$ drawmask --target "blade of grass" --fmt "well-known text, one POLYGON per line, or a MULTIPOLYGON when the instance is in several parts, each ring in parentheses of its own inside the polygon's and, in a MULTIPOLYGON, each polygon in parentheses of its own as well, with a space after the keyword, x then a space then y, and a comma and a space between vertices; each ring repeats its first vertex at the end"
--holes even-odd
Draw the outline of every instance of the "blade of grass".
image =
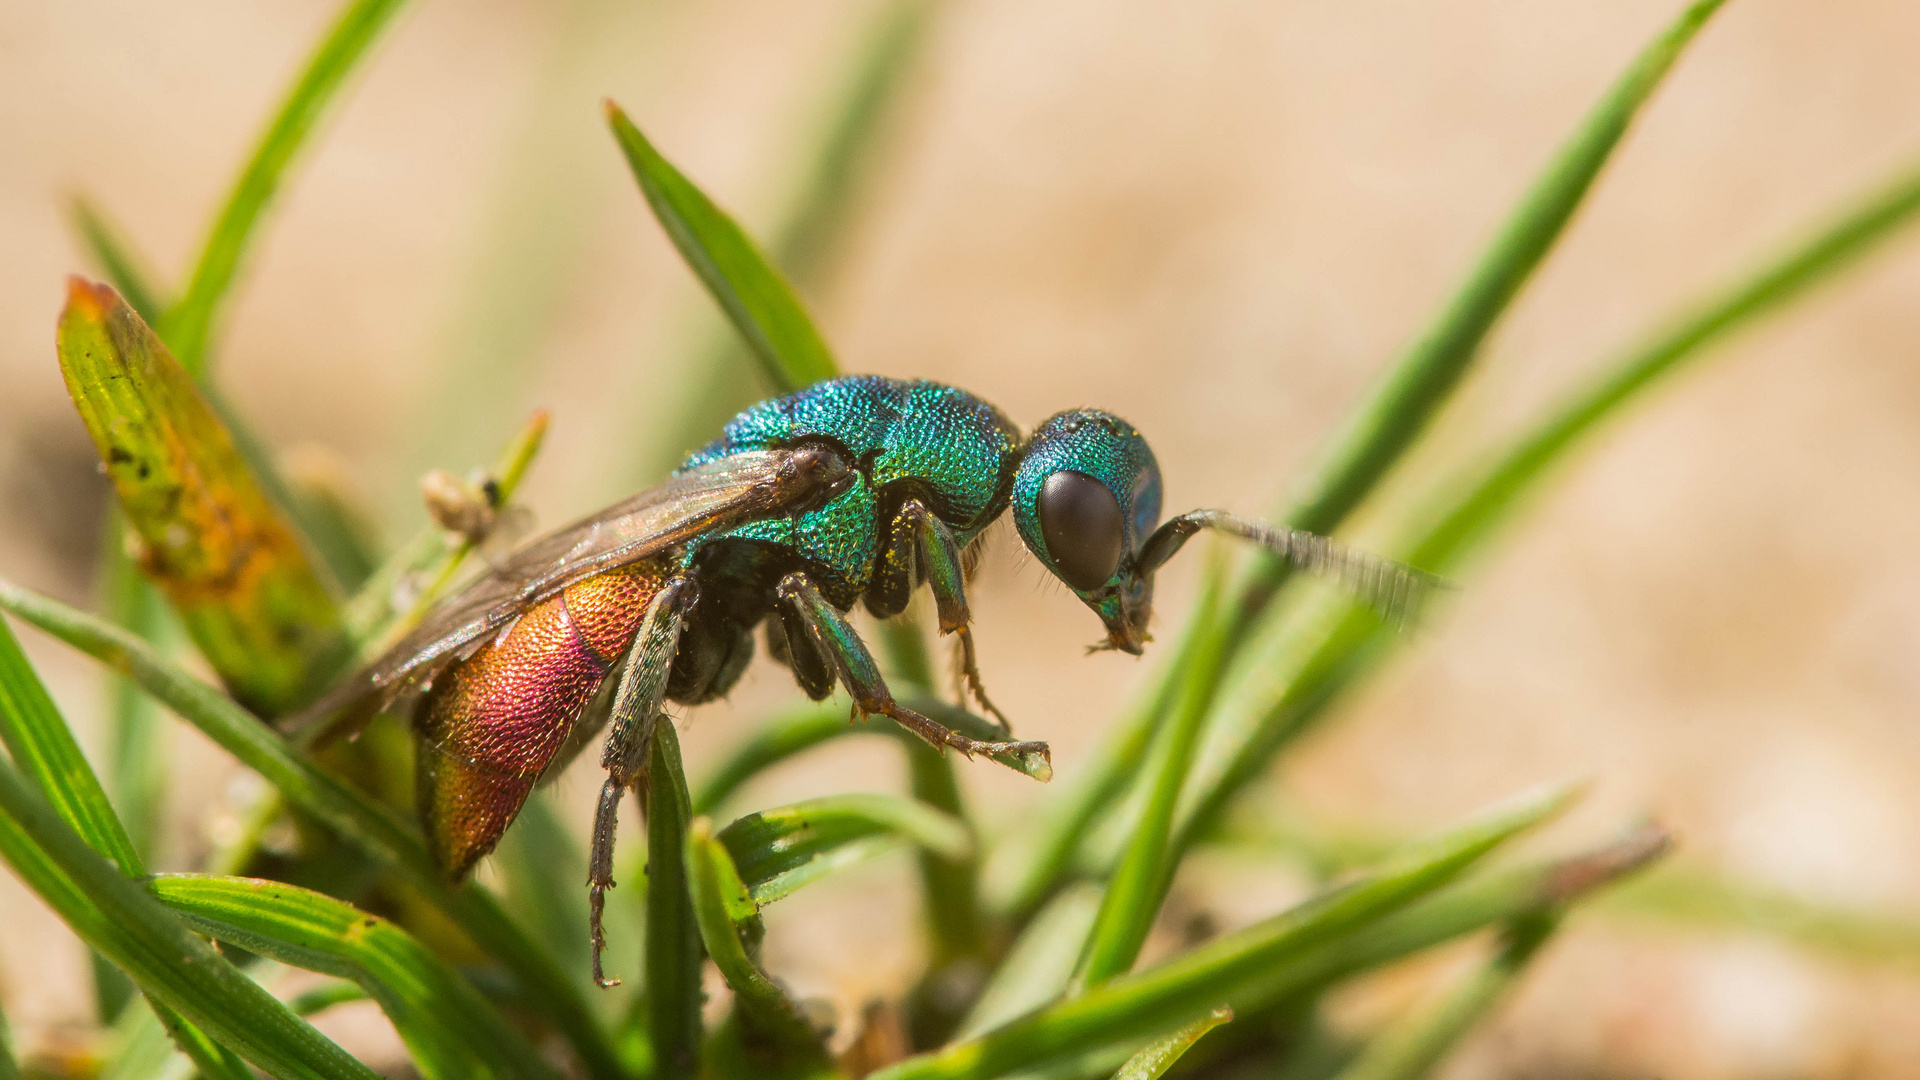
POLYGON ((1909 222, 1920 205, 1920 166, 1914 166, 1840 213, 1835 220, 1766 265, 1678 314, 1606 368, 1601 377, 1498 454, 1492 467, 1445 509, 1410 551, 1421 566, 1445 570, 1452 567, 1516 509, 1526 494, 1585 436, 1653 386, 1724 337, 1830 277, 1909 222))
POLYGON ((791 894, 800 885, 818 878, 814 865, 847 845, 878 837, 898 836, 950 859, 965 859, 974 848, 971 833, 960 820, 919 801, 878 794, 851 794, 819 798, 747 815, 724 827, 717 836, 757 907, 791 894))
POLYGON ((1108 980, 1084 993, 986 1033, 907 1060, 875 1074, 875 1080, 976 1080, 1152 1032, 1166 1031, 1197 1018, 1264 973, 1368 925, 1441 887, 1502 843, 1557 813, 1571 798, 1571 789, 1560 788, 1487 815, 1418 847, 1380 871, 1245 930, 1222 937, 1144 972, 1108 980))
POLYGON ((444 880, 420 839, 356 791, 312 765, 270 729, 223 694, 163 659, 146 643, 105 622, 8 583, 0 582, 0 607, 127 676, 274 786, 292 803, 307 810, 355 847, 398 873, 513 973, 529 1006, 552 1020, 595 1075, 619 1075, 618 1058, 575 986, 544 951, 534 944, 485 890, 473 884, 455 888, 444 880))
POLYGON ((1223 1005, 1216 1008, 1208 1015, 1154 1042, 1131 1057, 1114 1076, 1113 1080, 1156 1080, 1178 1061, 1192 1045, 1208 1032, 1233 1019, 1232 1008, 1223 1005))
MULTIPOLYGON (((1478 476, 1454 487, 1403 551, 1408 561, 1443 574, 1453 573, 1512 516, 1548 473, 1591 431, 1721 338, 1793 298, 1846 265, 1908 222, 1920 207, 1920 168, 1913 168, 1839 215, 1833 223, 1761 268, 1673 317, 1604 371, 1601 377, 1501 450, 1478 476)), ((1212 820, 1247 782, 1261 773, 1280 747, 1391 643, 1344 601, 1329 601, 1342 610, 1322 609, 1323 633, 1312 629, 1314 620, 1277 619, 1246 648, 1209 730, 1181 831, 1189 838, 1212 820)))
POLYGON ((1076 853, 1093 830, 1100 813, 1126 791, 1146 754, 1161 720, 1173 707, 1177 672, 1201 670, 1194 657, 1208 635, 1206 629, 1220 621, 1219 605, 1224 596, 1224 582, 1217 577, 1217 564, 1209 563, 1186 627, 1176 640, 1175 652, 1149 682, 1150 692, 1140 697, 1122 721, 1095 748, 1094 755, 1038 813, 1031 840, 1023 845, 1018 837, 997 847, 988 865, 987 886, 997 908, 1024 922, 1065 881, 1076 853))
POLYGON ((1710 931, 1760 934, 1852 963, 1863 963, 1920 971, 1920 921, 1901 913, 1852 910, 1821 903, 1756 884, 1723 877, 1692 867, 1670 866, 1614 891, 1595 907, 1605 915, 1640 922, 1657 922, 1710 931))
POLYGON ((953 1037, 958 1040, 970 1039, 1051 1002, 1065 994, 1100 906, 1100 889, 1085 883, 1060 890, 1033 916, 997 967, 953 1037))
POLYGON ((32 782, 58 815, 93 848, 131 878, 145 874, 144 865, 72 734, 23 653, 10 627, 0 618, 0 737, 16 767, 32 782))
MULTIPOLYGON (((1639 112, 1722 0, 1698 0, 1633 60, 1538 177, 1445 308, 1338 435, 1284 516, 1287 526, 1325 534, 1337 527, 1413 444, 1465 374, 1486 336, 1551 250, 1639 112)), ((1263 554, 1243 599, 1252 608, 1261 604, 1286 576, 1288 563, 1263 554)))
POLYGON ((77 934, 133 976, 145 992, 273 1076, 375 1080, 376 1075, 293 1014, 173 917, 165 908, 96 853, 8 766, 0 766, 0 852, 25 884, 40 896, 77 934))
POLYGON ((676 733, 671 722, 659 723, 652 740, 646 790, 648 848, 645 965, 650 1040, 661 1080, 695 1077, 699 1074, 703 995, 701 990, 702 938, 689 890, 685 847, 691 812, 676 733))
POLYGON ((760 725, 728 755, 702 783, 692 801, 693 813, 710 816, 746 783, 761 772, 809 749, 849 734, 848 707, 838 699, 819 704, 809 704, 777 715, 760 725))
POLYGON ((72 227, 100 269, 139 315, 151 325, 160 319, 170 305, 170 301, 164 297, 147 262, 133 251, 121 230, 108 221, 92 201, 83 196, 74 196, 69 205, 69 216, 72 227))
MULTIPOLYGON (((800 171, 802 178, 783 223, 770 230, 770 259, 802 290, 825 276, 852 220, 854 198, 873 163, 881 135, 934 22, 937 5, 929 0, 894 0, 877 12, 861 43, 852 71, 810 158, 800 171)), ((653 464, 635 482, 644 482, 677 464, 692 449, 705 443, 730 417, 765 394, 766 382, 750 367, 749 352, 730 334, 695 348, 696 391, 672 415, 678 418, 664 437, 635 457, 653 464)), ((650 423, 642 429, 652 433, 660 428, 650 423)))
MULTIPOLYGON (((234 443, 268 497, 285 512, 339 582, 350 588, 357 587, 367 562, 332 506, 288 485, 273 457, 211 383, 202 383, 201 390, 214 412, 232 433, 234 443)), ((88 201, 76 197, 71 212, 73 226, 113 286, 147 325, 161 324, 170 305, 160 296, 142 262, 127 249, 117 233, 88 201)), ((118 535, 109 538, 118 545, 118 535)))
POLYGON ((347 979, 339 979, 302 992, 286 1000, 288 1008, 299 1016, 311 1016, 340 1005, 369 999, 366 991, 356 983, 347 979))
POLYGON ((412 936, 394 924, 336 899, 279 882, 198 875, 160 875, 148 880, 148 890, 202 934, 291 965, 353 980, 378 1002, 406 1040, 422 1072, 429 1077, 454 1078, 478 1073, 492 1076, 549 1078, 556 1075, 510 1024, 483 997, 412 936))
MULTIPOLYGON (((112 803, 121 822, 125 824, 133 847, 143 861, 151 860, 165 796, 166 772, 162 727, 157 708, 138 688, 119 676, 108 676, 111 696, 111 741, 107 773, 112 803)), ((164 614, 161 597, 143 577, 124 547, 119 513, 114 512, 107 530, 108 546, 103 547, 102 592, 105 607, 114 621, 144 640, 155 641, 163 626, 164 614)))
MULTIPOLYGON (((146 873, 142 858, 111 806, 104 790, 61 715, 27 661, 6 621, 0 618, 0 737, 13 761, 65 822, 91 847, 130 878, 146 873)), ((166 1005, 154 1002, 155 1016, 179 1045, 210 1077, 244 1077, 245 1070, 229 1051, 206 1040, 204 1034, 179 1020, 166 1005)))
POLYGON ((759 360, 772 384, 783 393, 838 374, 833 358, 787 281, 739 226, 662 156, 610 100, 605 106, 610 126, 660 224, 759 360))
POLYGON ((728 852, 728 847, 714 833, 711 820, 703 817, 691 821, 686 836, 684 867, 696 923, 707 952, 734 994, 734 1015, 741 1028, 743 1043, 757 1060, 757 1075, 769 1077, 830 1072, 825 1047, 792 999, 757 966, 742 940, 744 922, 757 919, 758 908, 728 852))
POLYGON ((1447 992, 1442 1000, 1398 1022, 1372 1040, 1356 1060, 1338 1074, 1337 1080, 1417 1080, 1428 1075, 1445 1057, 1504 996, 1559 923, 1557 917, 1549 912, 1523 918, 1507 928, 1498 954, 1447 992))
POLYGON ((288 521, 260 486, 234 444, 233 437, 171 354, 111 288, 73 277, 58 333, 59 355, 68 390, 89 430, 130 524, 143 542, 143 566, 167 595, 209 663, 249 706, 271 715, 294 707, 344 649, 338 608, 288 521))
MULTIPOLYGON (((1140 776, 1148 797, 1117 868, 1105 887, 1101 906, 1074 981, 1076 989, 1096 984, 1131 969, 1157 916, 1179 859, 1170 847, 1174 815, 1215 686, 1212 679, 1181 678, 1170 722, 1156 737, 1154 753, 1140 776)), ((1205 659, 1227 648, 1227 620, 1218 620, 1200 626, 1194 654, 1205 659)), ((1225 577, 1223 549, 1215 547, 1207 580, 1209 590, 1218 590, 1225 577)), ((1196 605, 1206 611, 1221 603, 1217 593, 1208 594, 1196 605)), ((1212 666, 1203 662, 1194 669, 1212 666)))
POLYGON ((1276 966, 1232 996, 1236 1012, 1252 1024, 1261 1017, 1290 1011, 1340 981, 1490 927, 1508 924, 1546 912, 1565 910, 1656 862, 1669 850, 1670 837, 1657 826, 1642 826, 1610 844, 1573 856, 1480 874, 1438 892, 1345 939, 1327 945, 1290 964, 1276 966))
POLYGON ((588 925, 588 898, 578 885, 588 877, 586 852, 562 821, 546 788, 529 798, 491 857, 502 883, 506 909, 563 967, 576 983, 590 978, 588 939, 581 929, 588 925))
MULTIPOLYGON (((1721 0, 1703 0, 1692 5, 1637 56, 1552 159, 1481 256, 1473 271, 1426 331, 1394 365, 1321 456, 1321 462, 1278 515, 1287 526, 1325 534, 1335 530, 1417 440, 1470 367, 1484 339, 1558 239, 1634 119, 1721 0)), ((1047 817, 1055 822, 1090 821, 1125 788, 1124 778, 1136 772, 1147 743, 1131 725, 1116 733, 1116 752, 1099 754, 1094 763, 1101 771, 1065 793, 1047 817)), ((1201 671, 1187 664, 1166 671, 1215 683, 1237 653, 1251 622, 1290 574, 1288 564, 1269 556, 1256 556, 1253 566, 1230 592, 1237 599, 1225 648, 1201 671)), ((1030 867, 1016 896, 1016 910, 1031 910, 1073 863, 1056 848, 1030 867)), ((1173 700, 1174 694, 1158 681, 1147 692, 1147 699, 1173 700)), ((1073 837, 1082 830, 1057 830, 1053 837, 1073 837)), ((1141 714, 1157 714, 1160 709, 1144 705, 1141 714)))
POLYGON ((255 227, 298 150, 351 73, 401 5, 403 0, 356 0, 344 7, 266 130, 211 229, 182 298, 168 312, 161 331, 182 364, 196 379, 204 380, 209 339, 222 302, 228 294, 255 227))
MULTIPOLYGON (((907 996, 906 1025, 910 1042, 917 1047, 945 1043, 970 1007, 992 961, 993 943, 979 896, 980 862, 971 843, 958 855, 924 847, 916 853, 930 956, 926 969, 907 996)), ((909 789, 913 798, 949 816, 972 834, 953 759, 913 738, 905 746, 909 772, 909 789)), ((906 612, 881 624, 881 641, 893 682, 913 692, 928 694, 933 687, 933 666, 917 607, 910 606, 906 612)))

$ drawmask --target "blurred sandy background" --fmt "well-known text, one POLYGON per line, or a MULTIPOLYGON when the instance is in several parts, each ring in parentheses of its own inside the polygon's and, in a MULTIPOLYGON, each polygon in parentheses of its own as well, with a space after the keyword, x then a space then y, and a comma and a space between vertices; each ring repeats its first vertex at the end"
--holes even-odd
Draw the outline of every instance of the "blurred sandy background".
MULTIPOLYGON (((1150 434, 1167 475, 1170 506, 1264 510, 1374 374, 1433 312, 1531 175, 1628 58, 1678 9, 1676 0, 1090 3, 959 0, 943 7, 817 307, 847 369, 943 379, 974 389, 1027 425, 1071 404, 1111 407, 1150 434)), ((1681 832, 1686 859, 1842 905, 1920 912, 1920 457, 1920 232, 1736 342, 1606 435, 1525 520, 1417 648, 1290 757, 1288 796, 1331 821, 1420 830, 1543 779, 1590 774, 1597 791, 1563 838, 1650 810, 1681 832)), ((402 17, 286 189, 255 251, 218 345, 225 384, 272 442, 330 447, 402 537, 418 523, 411 476, 484 461, 522 414, 473 404, 512 396, 554 410, 555 431, 527 490, 547 525, 591 509, 657 475, 661 418, 691 393, 687 356, 713 322, 604 133, 597 100, 616 96, 682 167, 753 225, 773 221, 875 4, 422 1, 402 17)), ((244 153, 336 5, 5 0, 0 23, 0 574, 83 601, 101 484, 51 353, 63 274, 87 267, 63 221, 67 196, 86 191, 176 285, 244 153)), ((1648 323, 1920 151, 1920 9, 1907 2, 1733 0, 1684 59, 1499 337, 1443 442, 1468 450, 1527 415, 1648 323)), ((1561 938, 1449 1076, 1868 1077, 1920 1074, 1920 982, 1881 968, 1845 966, 1759 939, 1627 928, 1591 918, 1561 938)), ((1147 669, 1115 654, 1082 659, 1093 617, 1003 547, 976 586, 983 665, 996 696, 1068 771, 1147 669)), ((772 909, 769 963, 803 989, 853 1000, 904 979, 916 912, 906 869, 895 865, 772 909)), ((89 1009, 82 951, 38 902, 0 875, 0 980, 21 1043, 51 1038, 89 1009)), ((174 729, 178 781, 164 866, 184 866, 206 847, 204 816, 234 770, 190 730, 174 729)), ((849 744, 772 777, 749 802, 900 783, 890 748, 849 744)), ((757 666, 733 704, 699 709, 683 727, 695 771, 745 730, 731 719, 796 696, 782 674, 757 666)), ((37 637, 26 642, 76 718, 95 715, 95 672, 37 637)), ((982 767, 966 774, 998 821, 1033 794, 1025 780, 982 767)), ((1162 618, 1179 625, 1200 559, 1163 577, 1162 618)), ((577 771, 561 783, 582 827, 595 782, 577 771)))

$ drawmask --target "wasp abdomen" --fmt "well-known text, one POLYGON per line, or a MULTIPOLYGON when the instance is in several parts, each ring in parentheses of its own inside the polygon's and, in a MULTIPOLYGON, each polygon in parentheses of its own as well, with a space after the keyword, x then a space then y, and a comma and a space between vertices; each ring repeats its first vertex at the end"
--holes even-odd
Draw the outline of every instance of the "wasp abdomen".
POLYGON ((625 655, 653 597, 666 579, 665 566, 651 560, 583 579, 525 612, 509 631, 439 678, 417 720, 416 798, 434 856, 456 880, 493 848, 536 784, 551 765, 598 686, 625 655))

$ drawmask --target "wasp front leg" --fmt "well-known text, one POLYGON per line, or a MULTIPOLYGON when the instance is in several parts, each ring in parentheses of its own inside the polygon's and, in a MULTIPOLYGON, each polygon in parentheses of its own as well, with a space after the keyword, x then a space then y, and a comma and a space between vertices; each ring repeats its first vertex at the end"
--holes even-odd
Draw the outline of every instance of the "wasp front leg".
POLYGON ((1024 759, 1050 762, 1050 750, 1044 742, 977 741, 954 731, 898 703, 888 690, 873 657, 844 614, 825 599, 803 573, 794 572, 782 579, 776 593, 822 655, 828 658, 853 699, 859 715, 885 715, 938 748, 951 747, 971 757, 976 754, 1004 754, 1024 759))
POLYGON ((970 629, 970 611, 966 596, 965 555, 949 527, 920 500, 912 497, 904 503, 891 524, 886 555, 879 570, 881 593, 899 598, 902 605, 919 575, 924 577, 935 598, 940 634, 956 636, 955 670, 957 687, 962 705, 969 691, 984 711, 994 718, 1006 734, 1011 735, 1011 723, 986 695, 979 671, 974 641, 970 629))
POLYGON ((698 587, 690 577, 676 577, 665 584, 653 600, 629 650, 616 691, 601 763, 608 773, 595 815, 590 863, 590 932, 593 978, 600 987, 618 986, 620 981, 603 975, 602 956, 605 944, 603 917, 605 891, 616 884, 611 878, 619 802, 630 786, 645 796, 644 770, 656 724, 665 719, 662 709, 672 664, 686 618, 698 599, 698 587))

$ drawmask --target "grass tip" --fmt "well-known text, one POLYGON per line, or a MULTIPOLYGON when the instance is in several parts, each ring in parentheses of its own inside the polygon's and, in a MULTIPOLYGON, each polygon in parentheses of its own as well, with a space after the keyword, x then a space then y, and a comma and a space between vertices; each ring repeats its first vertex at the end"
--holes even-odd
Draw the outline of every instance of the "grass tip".
POLYGON ((71 316, 96 321, 102 319, 118 305, 122 303, 120 296, 110 285, 92 280, 78 274, 70 274, 67 279, 68 289, 67 306, 62 319, 71 316))
POLYGON ((1665 856, 1674 846, 1674 836, 1663 824, 1651 821, 1639 825, 1619 840, 1588 853, 1570 858, 1555 866, 1542 885, 1541 898, 1544 904, 1559 905, 1641 870, 1665 856))

